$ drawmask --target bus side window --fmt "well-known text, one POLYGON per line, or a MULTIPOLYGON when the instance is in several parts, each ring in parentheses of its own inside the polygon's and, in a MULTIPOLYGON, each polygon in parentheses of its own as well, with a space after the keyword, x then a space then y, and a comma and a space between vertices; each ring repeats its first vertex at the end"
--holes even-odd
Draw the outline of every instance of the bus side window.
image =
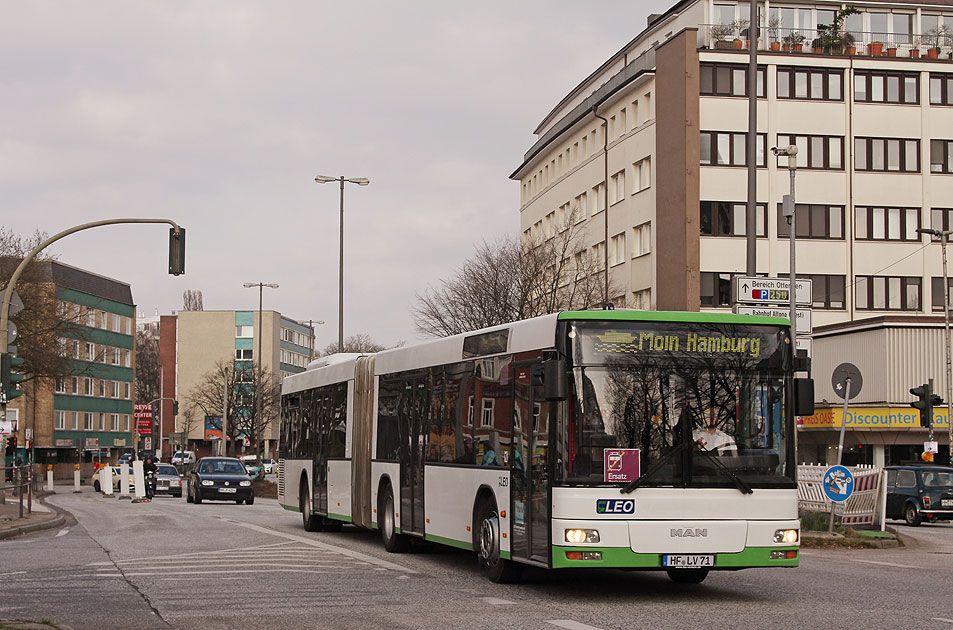
POLYGON ((394 461, 398 459, 399 440, 398 427, 398 409, 401 392, 401 380, 393 375, 380 377, 380 386, 377 431, 377 459, 394 461))

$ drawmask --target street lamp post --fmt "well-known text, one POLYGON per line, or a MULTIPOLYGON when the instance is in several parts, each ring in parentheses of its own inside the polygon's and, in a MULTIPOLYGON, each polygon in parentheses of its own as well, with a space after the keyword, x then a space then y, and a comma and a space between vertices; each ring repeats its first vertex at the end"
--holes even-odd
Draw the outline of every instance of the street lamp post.
POLYGON ((324 320, 317 320, 309 319, 308 322, 311 335, 310 344, 310 351, 309 360, 313 360, 315 356, 315 349, 314 347, 315 341, 314 324, 321 325, 325 324, 324 320))
MULTIPOLYGON (((262 316, 263 288, 267 287, 275 289, 279 288, 279 285, 275 283, 245 283, 242 285, 246 288, 259 287, 258 330, 258 348, 257 352, 258 374, 257 385, 255 389, 256 401, 256 409, 255 420, 252 425, 252 439, 258 442, 258 433, 257 428, 260 424, 262 420, 263 406, 263 400, 262 391, 263 387, 262 378, 262 316)), ((261 444, 256 444, 255 449, 257 461, 260 463, 260 458, 261 444)), ((228 438, 223 434, 223 440, 228 438)))
MULTIPOLYGON (((918 232, 932 235, 939 238, 941 246, 944 283, 944 306, 945 338, 946 378, 946 390, 949 460, 953 466, 953 367, 951 367, 951 334, 950 311, 950 293, 947 263, 946 246, 949 241, 949 237, 953 230, 942 230, 919 228, 918 232)), ((932 431, 932 417, 931 419, 931 433, 932 431)))
POLYGON ((366 187, 369 183, 369 179, 365 178, 346 178, 342 176, 336 178, 322 175, 315 176, 315 181, 322 184, 336 181, 340 183, 340 245, 339 250, 340 254, 339 267, 339 340, 338 351, 342 353, 344 345, 343 306, 344 282, 344 193, 345 183, 351 183, 366 187))

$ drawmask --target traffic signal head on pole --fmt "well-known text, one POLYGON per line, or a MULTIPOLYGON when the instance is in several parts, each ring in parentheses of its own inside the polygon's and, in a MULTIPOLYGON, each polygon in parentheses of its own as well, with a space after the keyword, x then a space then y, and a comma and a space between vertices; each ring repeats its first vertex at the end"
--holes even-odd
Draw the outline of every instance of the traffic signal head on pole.
POLYGON ((19 389, 18 384, 24 379, 24 375, 13 370, 23 364, 25 359, 9 353, 5 353, 0 356, 0 398, 4 403, 9 402, 23 394, 23 391, 19 389))
POLYGON ((17 436, 11 436, 9 439, 8 444, 8 448, 12 450, 16 450, 18 447, 18 440, 17 436))
POLYGON ((185 228, 179 227, 177 233, 175 228, 170 228, 169 243, 169 274, 174 275, 181 275, 185 273, 185 238, 186 232, 185 228))
POLYGON ((173 416, 179 415, 178 414, 178 412, 179 404, 177 400, 173 400, 173 416))
POLYGON ((934 399, 939 397, 932 394, 929 382, 918 387, 912 388, 908 391, 913 395, 918 397, 918 400, 911 402, 910 405, 920 411, 920 427, 930 427, 932 420, 934 399))

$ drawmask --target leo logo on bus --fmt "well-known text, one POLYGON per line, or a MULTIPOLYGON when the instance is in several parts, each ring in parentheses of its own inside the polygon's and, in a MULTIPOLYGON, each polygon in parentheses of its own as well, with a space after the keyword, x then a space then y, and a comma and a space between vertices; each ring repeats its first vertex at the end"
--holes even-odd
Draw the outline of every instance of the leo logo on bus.
POLYGON ((598 499, 596 503, 596 512, 599 514, 634 514, 635 507, 635 503, 634 499, 598 499))

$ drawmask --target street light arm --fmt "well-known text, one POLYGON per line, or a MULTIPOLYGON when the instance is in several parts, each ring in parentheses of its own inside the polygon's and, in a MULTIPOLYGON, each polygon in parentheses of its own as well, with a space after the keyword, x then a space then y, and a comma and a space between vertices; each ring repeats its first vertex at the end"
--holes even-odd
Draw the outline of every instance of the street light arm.
POLYGON ((35 247, 19 264, 8 282, 3 294, 3 300, 0 306, 0 353, 6 353, 8 346, 7 339, 9 315, 9 306, 16 283, 26 268, 39 252, 51 244, 67 236, 80 231, 107 225, 137 223, 166 223, 172 225, 176 236, 180 234, 181 227, 170 219, 121 218, 123 219, 109 219, 78 225, 63 231, 45 240, 35 247))

